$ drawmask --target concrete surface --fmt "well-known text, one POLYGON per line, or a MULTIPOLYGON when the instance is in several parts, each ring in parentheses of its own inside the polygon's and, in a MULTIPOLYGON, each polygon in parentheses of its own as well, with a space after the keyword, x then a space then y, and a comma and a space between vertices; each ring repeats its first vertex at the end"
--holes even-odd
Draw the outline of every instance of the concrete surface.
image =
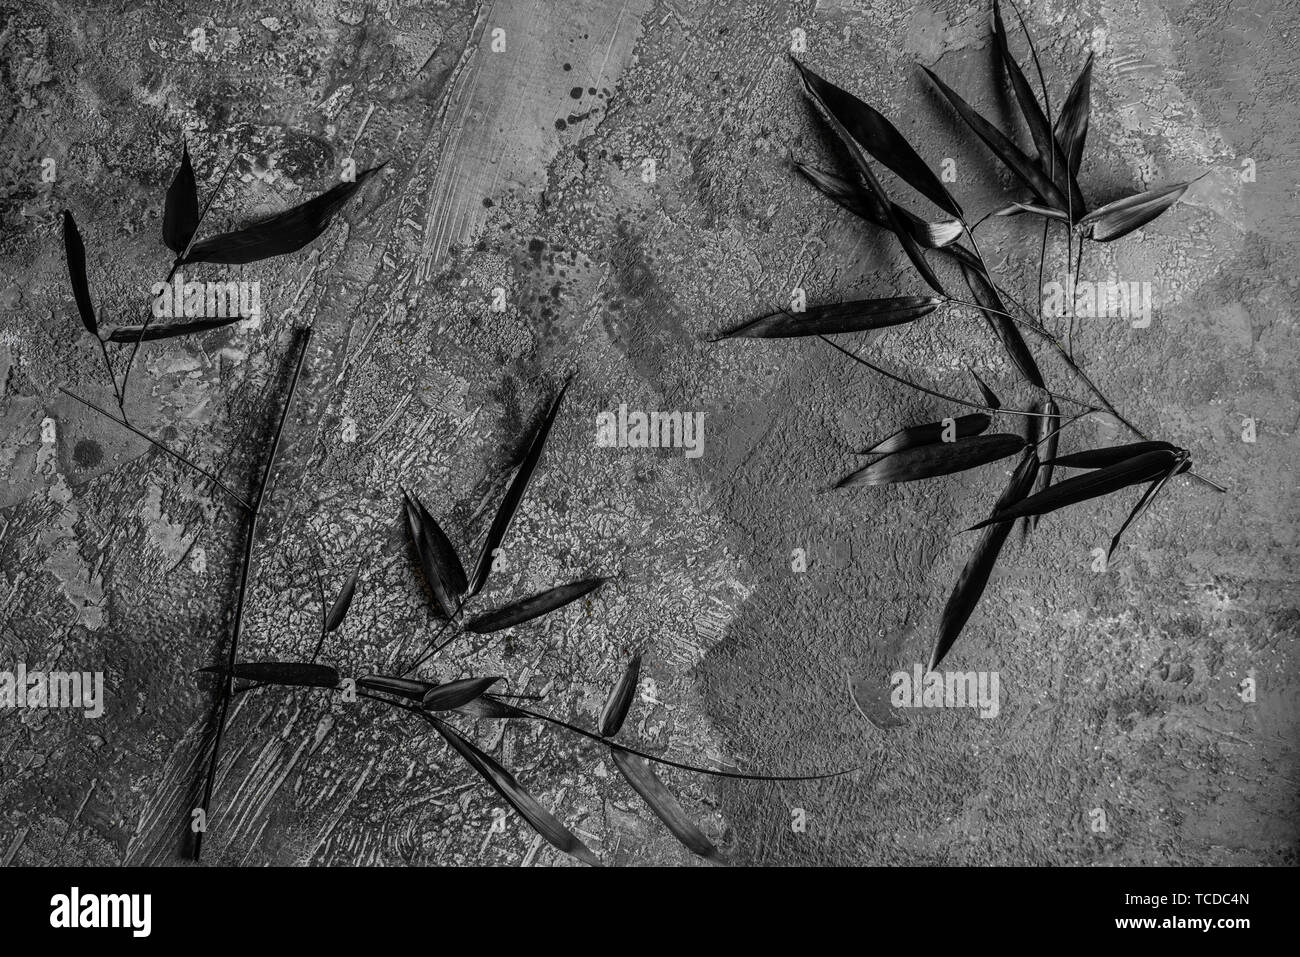
MULTIPOLYGON (((309 655, 319 612, 312 567, 322 564, 330 593, 361 563, 359 598, 324 656, 349 675, 403 660, 432 632, 398 522, 398 483, 415 488, 468 556, 487 525, 512 451, 552 389, 578 374, 483 606, 588 573, 618 576, 590 600, 493 642, 456 644, 430 674, 505 674, 556 714, 591 723, 628 654, 641 649, 654 690, 633 709, 628 738, 678 758, 777 773, 865 767, 828 783, 753 784, 664 775, 703 828, 740 864, 1296 863, 1297 838, 1296 289, 1297 45, 1296 3, 1044 2, 1025 6, 1055 101, 1095 48, 1092 124, 1081 183, 1093 203, 1207 172, 1181 204, 1142 233, 1087 252, 1085 274, 1154 283, 1158 310, 1150 329, 1096 319, 1081 328, 1076 355, 1121 409, 1154 435, 1186 446, 1227 495, 1180 479, 1129 534, 1107 573, 1090 568, 1133 500, 1124 495, 1050 516, 1024 545, 1017 534, 947 667, 1000 673, 1002 712, 907 710, 889 731, 869 723, 847 694, 850 676, 873 688, 928 656, 937 615, 974 539, 957 531, 982 517, 1008 469, 895 488, 826 491, 864 441, 951 410, 853 365, 817 341, 706 342, 719 329, 785 304, 796 285, 814 302, 920 291, 898 247, 817 195, 790 170, 790 157, 833 163, 787 58, 792 29, 806 33, 808 64, 886 111, 933 165, 954 158, 956 196, 976 215, 1003 204, 1012 186, 916 77, 919 60, 1005 123, 1009 105, 992 92, 986 3, 629 1, 196 4, 181 15, 152 4, 0 4, 4 113, 0 256, 0 595, 0 664, 106 672, 106 714, 92 721, 70 711, 0 710, 0 864, 175 864, 193 806, 214 690, 190 674, 225 655, 242 532, 237 513, 204 482, 59 392, 60 385, 112 406, 99 353, 76 319, 59 239, 58 212, 73 209, 89 249, 91 286, 106 325, 135 321, 170 260, 158 239, 162 200, 186 136, 204 197, 233 152, 239 157, 204 232, 282 208, 335 184, 344 158, 390 166, 307 251, 245 267, 193 267, 197 278, 260 281, 262 321, 142 348, 126 405, 134 422, 250 489, 283 391, 289 327, 310 323, 316 332, 262 531, 243 658, 309 655), (595 447, 595 414, 619 407, 705 412, 705 454, 595 447), (811 556, 806 573, 791 571, 794 548, 811 556)), ((302 690, 245 694, 232 711, 205 859, 245 864, 569 863, 512 816, 493 834, 498 798, 424 729, 395 715, 302 690)), ((542 727, 462 723, 608 862, 693 864, 594 748, 542 727)), ((1012 404, 1031 400, 978 320, 955 309, 872 339, 872 359, 945 390, 971 395, 966 362, 1012 404)), ((983 250, 1010 286, 1032 297, 1040 231, 1021 220, 981 226, 983 250)), ((1125 440, 1100 419, 1073 428, 1063 450, 1125 440)), ((1048 381, 1076 396, 1082 388, 1040 350, 1048 381)))

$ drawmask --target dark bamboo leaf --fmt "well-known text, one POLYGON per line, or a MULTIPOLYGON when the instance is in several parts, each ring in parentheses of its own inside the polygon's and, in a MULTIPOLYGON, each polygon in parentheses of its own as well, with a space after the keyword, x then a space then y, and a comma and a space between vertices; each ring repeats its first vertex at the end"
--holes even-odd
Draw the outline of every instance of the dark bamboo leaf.
POLYGON ((968 366, 968 371, 975 380, 983 398, 985 405, 991 409, 1000 409, 1001 405, 1001 400, 973 369, 968 366))
POLYGON ((962 209, 940 180, 897 129, 879 112, 853 95, 826 80, 796 60, 795 64, 813 95, 835 118, 855 141, 873 157, 946 212, 960 219, 963 215, 962 209))
POLYGON ((943 296, 943 288, 926 259, 923 251, 903 222, 893 213, 893 205, 871 168, 862 150, 836 114, 821 98, 816 76, 795 62, 799 68, 808 96, 820 109, 847 152, 865 183, 866 189, 862 194, 870 205, 874 216, 878 217, 897 237, 905 252, 926 283, 943 296))
POLYGON ((383 168, 383 164, 357 174, 355 181, 341 183, 322 194, 281 213, 265 218, 242 229, 218 235, 194 244, 184 263, 202 262, 236 264, 244 264, 294 252, 304 247, 325 231, 336 214, 368 179, 383 168))
POLYGON ((339 675, 335 668, 317 664, 294 662, 248 662, 236 664, 229 672, 225 666, 213 666, 200 669, 202 673, 225 675, 229 673, 233 678, 269 684, 333 688, 339 684, 339 675))
POLYGON ((444 531, 418 497, 412 496, 420 521, 422 531, 425 537, 425 543, 431 554, 445 589, 450 596, 459 597, 466 591, 467 585, 466 575, 458 555, 444 531))
POLYGON ((944 301, 934 296, 907 296, 862 300, 808 307, 802 314, 781 311, 760 317, 723 334, 719 338, 780 338, 851 333, 907 323, 928 315, 944 301))
POLYGON ((636 653, 628 664, 619 680, 611 691, 603 708, 598 723, 598 733, 604 737, 614 737, 622 727, 634 699, 639 677, 641 655, 636 653))
POLYGON ((541 593, 514 602, 474 618, 463 626, 467 630, 476 633, 490 633, 514 626, 546 614, 584 596, 597 588, 608 579, 601 577, 595 577, 558 586, 541 593))
POLYGON ((352 571, 328 613, 325 620, 325 633, 331 633, 340 626, 347 614, 353 599, 359 576, 359 568, 352 571))
POLYGON ((75 302, 81 319, 87 331, 98 337, 98 329, 95 311, 91 299, 86 270, 86 257, 85 248, 71 211, 64 209, 63 214, 63 236, 66 260, 75 302))
MULTIPOLYGON (((1058 407, 1052 398, 1047 398, 1035 410, 1051 418, 1037 417, 1028 419, 1034 430, 1034 434, 1030 440, 1039 451, 1040 458, 1048 460, 1040 465, 1030 495, 1050 487, 1055 465, 1050 461, 1055 458, 1059 440, 1060 416, 1058 407)), ((1025 534, 1031 533, 1036 527, 1040 516, 1035 515, 1026 517, 1024 527, 1025 534)))
MULTIPOLYGON (((944 421, 903 428, 858 454, 880 454, 885 455, 923 446, 942 442, 945 429, 944 421)), ((955 439, 982 434, 991 425, 991 417, 984 413, 975 413, 956 417, 953 421, 955 439)))
POLYGON ((1187 451, 1180 451, 1167 471, 1147 488, 1111 541, 1107 553, 1107 563, 1115 550, 1128 527, 1140 517, 1155 499, 1171 477, 1181 471, 1188 461, 1190 456, 1187 451))
POLYGON ((491 677, 472 677, 449 682, 435 686, 424 695, 421 705, 427 711, 442 711, 460 708, 479 698, 495 683, 503 679, 499 676, 491 677))
POLYGON ((514 776, 491 757, 444 722, 432 716, 426 716, 432 725, 457 752, 547 841, 561 851, 589 865, 599 866, 599 861, 583 842, 567 829, 549 812, 544 809, 519 783, 514 776))
POLYGON ((861 485, 874 486, 928 479, 978 467, 1019 452, 1026 446, 1021 436, 1004 433, 966 437, 950 443, 943 442, 911 448, 889 455, 843 477, 836 483, 835 488, 861 485))
MULTIPOLYGON (((1004 522, 985 529, 971 557, 963 569, 942 613, 937 641, 933 650, 928 670, 935 670, 959 636, 982 596, 1001 549, 1012 527, 1012 523, 1004 522)), ((1038 463, 1037 455, 1032 448, 1026 450, 1010 481, 995 505, 995 511, 1003 510, 1018 502, 1028 493, 1035 479, 1038 463)))
POLYGON ((430 535, 426 527, 422 511, 404 490, 402 490, 404 514, 409 532, 416 551, 417 558, 432 599, 432 609, 436 617, 448 619, 455 610, 456 605, 447 582, 448 573, 439 563, 439 553, 434 544, 434 536, 430 535))
POLYGON ((532 715, 498 699, 484 695, 454 709, 459 713, 481 719, 531 719, 532 715))
POLYGON ((1000 160, 1047 206, 1063 210, 1067 208, 1066 200, 1057 187, 1033 159, 1020 150, 1008 137, 995 127, 926 67, 921 68, 971 129, 1000 160))
POLYGON ((1190 181, 1171 186, 1149 190, 1111 202, 1097 209, 1080 219, 1078 225, 1081 230, 1090 230, 1091 239, 1098 242, 1109 242, 1120 238, 1152 221, 1177 202, 1191 185, 1190 181))
POLYGON ((135 325, 114 327, 107 340, 117 343, 147 342, 200 333, 232 324, 248 317, 234 315, 226 317, 208 318, 166 324, 135 325))
POLYGON ((436 686, 432 683, 411 679, 380 675, 365 675, 356 679, 357 688, 380 692, 415 701, 422 701, 425 695, 436 686))
MULTIPOLYGON (((864 194, 865 188, 835 175, 796 161, 795 166, 798 172, 821 192, 847 210, 882 228, 891 229, 890 224, 882 217, 877 217, 875 207, 864 194)), ((960 221, 951 219, 927 222, 894 202, 891 207, 896 218, 908 230, 919 245, 928 248, 938 248, 949 245, 962 235, 963 227, 960 221)))
POLYGON ((183 253, 190 242, 198 225, 199 219, 197 190, 187 145, 184 144, 180 165, 166 194, 162 230, 162 237, 166 246, 177 254, 183 253))
POLYGON ((477 595, 485 583, 491 570, 496 551, 503 541, 515 513, 522 499, 543 452, 547 438, 569 385, 567 380, 554 399, 533 435, 528 448, 510 485, 507 490, 490 526, 468 586, 468 597, 477 595))
POLYGON ((1019 64, 1010 50, 1009 43, 998 0, 993 0, 992 6, 995 48, 998 60, 1007 74, 1022 115, 1042 161, 1046 162, 1052 151, 1052 137, 1045 114, 1019 64))
POLYGON ((1070 89, 1054 127, 1054 135, 1067 159, 1071 175, 1077 179, 1080 168, 1089 126, 1090 94, 1093 54, 1090 53, 1080 74, 1070 89))
POLYGON ((633 755, 611 749, 611 757, 622 774, 637 793, 683 845, 697 855, 710 860, 717 860, 720 856, 718 850, 707 837, 685 813, 674 796, 653 772, 646 761, 633 755))
POLYGON ((1007 508, 998 510, 989 518, 968 529, 971 530, 1029 515, 1041 515, 1067 506, 1112 493, 1128 486, 1154 480, 1169 469, 1175 458, 1175 453, 1161 450, 1141 454, 1116 464, 1064 480, 1007 508))
POLYGON ((1028 382, 1039 388, 1045 388, 1043 378, 1035 360, 1025 341, 993 285, 989 283, 978 264, 973 266, 959 260, 962 273, 976 303, 981 306, 989 326, 1001 342, 1008 356, 1028 382))
POLYGON ((1070 207, 1076 218, 1083 214, 1083 200, 1077 185, 1070 176, 1065 154, 1057 144, 1045 114, 1019 64, 1011 53, 998 1, 993 1, 995 48, 1011 82, 1014 94, 1038 152, 1038 165, 1064 194, 1069 195, 1070 207))
POLYGON ((1144 441, 1115 446, 1082 451, 1061 456, 1050 456, 1044 461, 1044 465, 1057 465, 1065 467, 1095 469, 1117 464, 1147 452, 1160 451, 1175 452, 1180 451, 1174 444, 1161 441, 1144 441))

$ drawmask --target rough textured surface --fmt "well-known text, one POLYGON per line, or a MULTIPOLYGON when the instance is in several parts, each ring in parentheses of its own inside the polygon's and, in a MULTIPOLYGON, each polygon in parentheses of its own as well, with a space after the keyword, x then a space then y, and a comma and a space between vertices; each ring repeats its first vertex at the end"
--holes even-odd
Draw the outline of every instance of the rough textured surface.
MULTIPOLYGON (((0 665, 105 671, 107 712, 95 721, 67 711, 0 711, 0 863, 175 863, 194 804, 214 690, 191 673, 225 656, 243 531, 239 514, 204 481, 57 391, 62 386, 112 406, 99 352, 75 318, 59 237, 58 212, 73 209, 89 248, 91 285, 105 325, 135 321, 170 260, 158 239, 162 198, 185 136, 204 197, 237 155, 206 232, 288 206, 335 183, 344 159, 390 165, 309 250, 246 267, 192 267, 199 276, 261 282, 262 321, 141 349, 126 407, 134 422, 249 490, 284 391, 289 328, 309 323, 316 331, 261 534, 242 657, 287 659, 311 653, 319 612, 314 566, 332 591, 360 564, 358 600, 324 657, 350 675, 406 660, 433 631, 398 520, 398 483, 415 488, 468 555, 486 527, 520 436, 567 373, 577 374, 537 479, 481 607, 591 573, 617 577, 587 601, 495 641, 459 642, 429 673, 505 675, 553 712, 591 725, 629 654, 641 649, 653 687, 633 709, 629 738, 681 759, 770 771, 865 770, 822 784, 724 783, 668 771, 685 807, 734 861, 757 863, 1295 863, 1297 842, 1296 484, 1295 187, 1298 176, 1295 3, 1040 2, 1025 10, 1057 101, 1091 48, 1098 52, 1083 189, 1094 203, 1209 171, 1178 207, 1142 233, 1087 252, 1085 274, 1154 283, 1158 310, 1150 329, 1091 319, 1080 329, 1076 357, 1142 428, 1193 450, 1198 470, 1230 487, 1225 496, 1180 479, 1131 532, 1107 573, 1090 569, 1131 500, 1123 496, 1049 516, 1023 545, 1017 532, 948 667, 1000 672, 1002 713, 912 710, 890 731, 869 724, 848 696, 849 677, 883 689, 889 672, 927 660, 937 615, 973 540, 956 532, 983 516, 1007 468, 889 489, 825 490, 863 441, 950 409, 873 375, 814 341, 707 343, 719 329, 786 303, 797 285, 815 302, 920 291, 898 246, 818 196, 790 170, 790 156, 835 163, 787 60, 793 29, 807 34, 807 63, 885 110, 932 163, 955 159, 955 194, 977 216, 1004 203, 1013 186, 914 75, 919 60, 1004 122, 1011 108, 991 87, 986 4, 699 2, 200 3, 177 15, 143 3, 72 11, 42 2, 0 6, 4 102, 0 323, 0 665), (704 454, 595 447, 594 417, 618 407, 706 412, 704 454), (1247 675, 1259 686, 1254 704, 1236 693, 1247 675), (811 556, 806 573, 790 570, 794 548, 811 556), (1242 442, 1243 418, 1256 419, 1258 442, 1242 442)), ((304 690, 243 694, 232 711, 205 859, 236 863, 568 863, 512 816, 492 834, 497 797, 417 722, 304 690)), ((545 727, 463 723, 606 860, 692 863, 594 748, 545 727)), ((871 341, 872 359, 949 392, 971 395, 967 363, 1017 406, 1031 400, 980 321, 956 308, 871 341)), ((983 251, 1011 287, 1032 298, 1040 231, 1021 219, 981 226, 983 251)), ((1125 439, 1100 417, 1072 428, 1063 450, 1125 439)), ((1083 388, 1040 351, 1050 383, 1073 396, 1083 388)))

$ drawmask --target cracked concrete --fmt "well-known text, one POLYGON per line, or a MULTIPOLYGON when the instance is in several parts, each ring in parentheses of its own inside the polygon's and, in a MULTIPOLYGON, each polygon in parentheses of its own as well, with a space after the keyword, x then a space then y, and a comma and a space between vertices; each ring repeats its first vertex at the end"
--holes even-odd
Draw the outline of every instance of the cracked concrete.
MULTIPOLYGON (((1180 480, 1131 531, 1106 573, 1091 566, 1129 507, 1124 495, 1058 513, 1010 544, 950 666, 1000 673, 1003 707, 994 721, 963 711, 902 711, 874 726, 848 695, 927 658, 942 604, 1006 467, 896 488, 827 490, 863 441, 948 413, 943 403, 869 374, 816 341, 707 342, 719 330, 787 303, 796 285, 814 302, 919 291, 900 249, 811 190, 788 160, 835 163, 787 60, 793 29, 805 33, 808 65, 883 109, 934 166, 953 158, 956 196, 977 215, 1003 204, 1013 185, 915 76, 919 60, 1005 124, 1014 108, 990 86, 987 4, 948 2, 524 2, 199 4, 180 16, 141 6, 76 15, 42 2, 0 6, 3 106, 0 268, 0 662, 105 671, 108 709, 98 721, 58 711, 0 711, 0 862, 174 864, 193 808, 213 690, 191 674, 225 654, 242 532, 237 510, 209 484, 58 390, 114 405, 99 353, 75 317, 59 235, 59 211, 73 209, 87 244, 91 286, 104 326, 134 322, 170 261, 159 240, 162 199, 185 137, 204 198, 236 156, 204 232, 289 206, 336 183, 343 161, 390 164, 308 250, 244 267, 190 266, 200 278, 260 281, 263 320, 142 348, 126 405, 134 423, 249 491, 283 396, 290 327, 311 324, 315 334, 263 522, 242 658, 309 656, 320 616, 315 567, 331 593, 360 565, 358 599, 324 658, 349 675, 402 662, 433 632, 398 521, 399 483, 416 489, 467 557, 485 529, 517 445, 553 388, 577 373, 538 474, 479 610, 572 577, 616 576, 588 600, 492 642, 457 644, 429 674, 502 674, 558 715, 591 724, 628 654, 643 651, 646 683, 625 733, 658 753, 768 772, 864 768, 821 784, 723 782, 667 771, 687 810, 734 861, 768 863, 1295 863, 1296 849, 1296 277, 1297 94, 1295 0, 1250 6, 1156 0, 1025 7, 1057 100, 1091 49, 1097 53, 1083 190, 1093 203, 1207 172, 1180 205, 1139 234, 1087 250, 1086 273, 1155 284, 1157 316, 1149 329, 1092 319, 1078 331, 1075 354, 1107 393, 1152 435, 1185 445, 1228 494, 1180 480), (595 415, 619 407, 705 412, 705 455, 595 446, 595 415)), ((235 699, 207 844, 208 861, 255 864, 568 864, 513 815, 493 831, 501 800, 420 726, 307 691, 258 692, 235 699)), ((594 748, 540 726, 464 725, 607 861, 692 864, 594 748)), ((874 361, 946 391, 968 394, 967 364, 1018 408, 1032 399, 980 322, 958 309, 863 340, 874 361)), ((980 243, 1011 288, 1033 296, 1040 231, 1020 219, 990 221, 980 243)), ((1074 427, 1062 450, 1126 440, 1101 417, 1074 427)), ((1066 367, 1039 353, 1049 383, 1079 396, 1066 367)))

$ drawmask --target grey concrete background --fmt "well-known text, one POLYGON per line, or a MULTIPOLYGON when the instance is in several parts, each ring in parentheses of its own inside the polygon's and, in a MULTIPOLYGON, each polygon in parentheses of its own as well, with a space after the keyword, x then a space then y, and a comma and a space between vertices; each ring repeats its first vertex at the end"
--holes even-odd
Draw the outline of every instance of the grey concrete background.
MULTIPOLYGON (((952 156, 962 205, 982 214, 1013 188, 916 77, 919 60, 1005 123, 1011 113, 991 82, 986 3, 380 2, 65 5, 0 3, 5 174, 0 202, 0 568, 0 663, 107 672, 107 713, 95 722, 60 711, 0 712, 0 863, 173 863, 189 818, 213 692, 190 675, 225 654, 241 534, 236 513, 203 482, 58 392, 60 385, 111 405, 99 354, 78 323, 66 279, 57 214, 71 207, 88 245, 92 289, 106 325, 134 321, 170 260, 158 239, 162 199, 186 136, 204 197, 233 153, 238 159, 205 232, 287 206, 334 184, 343 159, 390 164, 325 236, 299 254, 244 267, 195 267, 198 277, 260 281, 263 321, 142 349, 127 405, 134 421, 249 489, 282 391, 290 326, 316 330, 261 540, 244 657, 300 657, 315 643, 317 551, 331 592, 360 563, 359 598, 325 658, 351 675, 407 657, 431 631, 397 519, 399 482, 417 489, 467 555, 488 523, 511 452, 547 396, 570 371, 577 376, 485 604, 594 572, 618 577, 590 600, 494 642, 455 645, 430 674, 502 673, 558 714, 590 723, 630 652, 642 650, 656 703, 638 702, 628 735, 675 758, 777 772, 864 765, 862 772, 821 784, 722 783, 668 771, 685 806, 735 862, 772 863, 1294 864, 1297 846, 1295 237, 1298 142, 1295 3, 1037 2, 1025 6, 1057 102, 1091 48, 1098 51, 1083 189, 1093 202, 1208 172, 1178 207, 1142 233, 1087 254, 1085 273, 1156 283, 1159 313, 1149 330, 1093 320, 1077 340, 1078 357, 1115 401, 1150 433, 1186 446, 1227 495, 1181 480, 1132 531, 1107 574, 1089 566, 1129 508, 1125 495, 1058 513, 1008 551, 948 667, 1000 672, 1004 706, 996 721, 960 711, 910 711, 888 732, 866 721, 846 692, 850 676, 882 688, 889 672, 925 660, 943 603, 1005 468, 893 489, 825 491, 863 441, 950 410, 852 365, 818 342, 707 343, 716 330, 784 303, 799 284, 814 302, 920 291, 898 248, 815 194, 790 170, 790 157, 832 162, 785 55, 796 27, 808 35, 807 63, 885 110, 933 164, 952 156), (620 404, 706 412, 705 454, 596 448, 594 415, 620 404), (789 568, 794 547, 813 556, 804 575, 789 568), (488 311, 496 286, 508 290, 505 314, 488 311), (1257 702, 1237 697, 1244 676, 1257 680, 1257 702), (1257 420, 1258 442, 1240 441, 1245 417, 1257 420)), ((233 711, 208 842, 209 862, 569 864, 511 815, 504 834, 489 834, 498 798, 421 726, 307 692, 246 694, 233 711)), ((465 725, 609 862, 693 864, 594 749, 540 727, 465 725)), ((943 389, 969 393, 968 362, 1011 402, 1030 401, 980 321, 956 309, 871 342, 872 358, 943 389)), ((982 227, 985 252, 1011 286, 1032 296, 1039 232, 1014 220, 982 227)), ((1079 424, 1063 449, 1123 440, 1112 423, 1079 424)), ((1080 396, 1066 370, 1039 353, 1051 384, 1080 396)))

